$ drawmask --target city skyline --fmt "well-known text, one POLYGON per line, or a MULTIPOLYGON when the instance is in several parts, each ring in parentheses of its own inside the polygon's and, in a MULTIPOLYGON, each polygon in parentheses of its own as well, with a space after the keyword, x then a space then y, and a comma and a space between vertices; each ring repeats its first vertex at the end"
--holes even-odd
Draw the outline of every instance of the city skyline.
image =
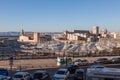
POLYGON ((84 30, 91 30, 93 25, 94 27, 95 25, 100 27, 100 29, 107 28, 109 32, 110 31, 116 32, 120 32, 120 27, 119 29, 120 23, 119 25, 120 15, 120 11, 119 9, 120 5, 120 1, 118 0, 76 0, 33 0, 35 1, 31 0, 1 0, 0 3, 0 29, 1 27, 0 32, 13 31, 19 31, 22 29, 26 30, 24 31, 43 32, 62 32, 66 30, 67 30, 71 31, 75 29, 84 30))

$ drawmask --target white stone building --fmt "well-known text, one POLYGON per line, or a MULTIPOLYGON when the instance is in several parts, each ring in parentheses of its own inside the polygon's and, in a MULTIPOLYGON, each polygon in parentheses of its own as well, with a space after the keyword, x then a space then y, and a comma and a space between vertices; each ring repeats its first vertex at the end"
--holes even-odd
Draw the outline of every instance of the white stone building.
POLYGON ((63 32, 67 35, 67 39, 72 41, 85 40, 86 41, 90 34, 91 33, 87 30, 75 30, 72 32, 67 32, 69 31, 63 32))

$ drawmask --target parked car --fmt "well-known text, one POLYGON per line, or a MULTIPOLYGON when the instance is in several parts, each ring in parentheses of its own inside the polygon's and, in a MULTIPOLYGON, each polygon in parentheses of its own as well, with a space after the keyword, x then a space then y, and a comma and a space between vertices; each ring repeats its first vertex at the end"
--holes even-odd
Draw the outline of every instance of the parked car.
POLYGON ((75 72, 74 76, 74 80, 84 80, 85 78, 85 74, 84 69, 77 69, 75 72))
POLYGON ((32 80, 32 77, 30 73, 26 72, 18 72, 14 74, 13 79, 14 80, 32 80))
POLYGON ((11 80, 11 77, 9 75, 9 71, 5 68, 0 68, 0 77, 1 79, 0 80, 4 78, 4 79, 11 80))
POLYGON ((10 77, 4 76, 5 75, 0 75, 0 80, 11 80, 10 77))
POLYGON ((49 73, 45 70, 37 70, 39 71, 35 71, 33 74, 33 80, 50 80, 51 79, 49 73))
POLYGON ((0 75, 8 76, 9 74, 8 70, 5 68, 0 68, 0 75))
POLYGON ((99 68, 106 68, 104 66, 100 65, 92 65, 89 67, 87 68, 94 68, 92 69, 99 68))
POLYGON ((69 69, 67 70, 71 73, 69 74, 73 74, 76 70, 77 69, 80 67, 77 65, 70 64, 72 65, 68 65, 64 68, 69 69))
POLYGON ((78 59, 74 61, 74 64, 77 65, 81 66, 86 65, 90 64, 89 63, 87 59, 82 59, 84 60, 80 59, 78 59))
POLYGON ((106 58, 99 58, 93 62, 95 63, 93 64, 107 64, 112 62, 106 58))
POLYGON ((76 65, 81 65, 79 64, 83 61, 80 59, 78 59, 73 62, 75 66, 76 65))
POLYGON ((81 65, 85 65, 85 66, 89 64, 88 60, 87 59, 83 59, 81 63, 81 65))
POLYGON ((117 58, 113 58, 112 57, 111 62, 115 64, 116 63, 120 63, 120 58, 118 56, 117 58))
POLYGON ((61 68, 63 69, 58 69, 54 75, 53 78, 55 80, 67 80, 69 78, 70 74, 71 73, 67 70, 69 69, 61 68))

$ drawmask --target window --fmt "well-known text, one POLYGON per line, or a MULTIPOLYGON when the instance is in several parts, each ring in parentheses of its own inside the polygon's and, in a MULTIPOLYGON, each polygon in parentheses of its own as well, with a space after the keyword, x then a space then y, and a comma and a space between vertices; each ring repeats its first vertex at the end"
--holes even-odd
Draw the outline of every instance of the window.
POLYGON ((43 74, 41 73, 34 73, 33 77, 36 78, 42 78, 43 74))
POLYGON ((65 74, 65 71, 59 71, 55 74, 65 74))
POLYGON ((24 76, 22 75, 14 75, 14 78, 22 78, 24 76))
POLYGON ((111 78, 110 78, 106 78, 103 80, 115 80, 111 78))

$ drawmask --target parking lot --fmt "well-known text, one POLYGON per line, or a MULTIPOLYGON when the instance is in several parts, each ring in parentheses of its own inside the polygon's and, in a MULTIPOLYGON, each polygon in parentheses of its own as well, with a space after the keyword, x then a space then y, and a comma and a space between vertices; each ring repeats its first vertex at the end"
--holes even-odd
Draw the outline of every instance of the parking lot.
MULTIPOLYGON (((64 67, 60 67, 58 68, 44 68, 44 70, 46 70, 50 75, 51 79, 53 79, 53 76, 58 69, 62 68, 64 67)), ((103 65, 103 66, 111 68, 120 68, 120 64, 107 64, 103 65)), ((30 73, 31 74, 32 74, 36 71, 37 71, 42 69, 36 69, 32 70, 23 70, 30 73)), ((74 80, 74 73, 73 73, 69 75, 71 76, 67 79, 70 80, 74 80)), ((90 66, 79 66, 80 69, 84 69, 86 72, 86 69, 90 66)), ((17 72, 16 70, 12 75, 17 72)), ((85 75, 84 74, 84 76, 85 76, 85 75)))
MULTIPOLYGON (((58 69, 65 68, 66 66, 67 65, 60 66, 55 66, 56 63, 55 60, 51 59, 48 60, 42 59, 43 60, 39 59, 41 60, 36 61, 38 60, 28 60, 26 61, 27 60, 22 60, 24 61, 24 63, 19 60, 18 59, 18 64, 22 64, 22 66, 26 66, 28 68, 24 68, 22 67, 21 71, 24 71, 30 73, 32 75, 34 72, 42 69, 43 71, 43 69, 47 71, 49 74, 52 80, 55 73, 58 69), (30 61, 33 66, 31 68, 30 61), (43 67, 39 66, 39 63, 41 65, 42 62, 42 66, 43 67), (50 63, 48 64, 47 65, 46 67, 46 62, 47 63, 50 63), (28 61, 30 62, 28 63, 27 61, 28 61), (35 67, 36 65, 37 67, 38 68, 35 67)), ((95 63, 95 64, 98 63, 101 65, 108 67, 116 68, 120 68, 120 63, 117 58, 119 57, 113 57, 115 58, 111 58, 107 60, 106 58, 99 58, 94 61, 98 61, 96 62, 95 63), (109 62, 112 61, 113 60, 113 62, 109 62), (102 61, 104 62, 101 62, 102 61)), ((86 75, 86 69, 94 63, 89 63, 90 62, 86 60, 88 59, 85 60, 85 59, 78 58, 80 59, 75 59, 74 62, 75 66, 76 65, 78 65, 78 68, 76 69, 83 69, 85 72, 86 75), (78 63, 76 64, 75 63, 76 61, 78 63), (86 64, 87 61, 88 63, 86 64), (82 62, 84 63, 81 63, 82 62)), ((13 66, 13 68, 12 75, 10 72, 10 76, 13 76, 17 71, 18 73, 20 69, 18 68, 19 69, 14 69, 14 66, 15 65, 16 65, 17 61, 16 59, 15 63, 13 66)), ((70 73, 69 77, 66 79, 73 80, 74 80, 74 73, 70 73)), ((2 62, 4 64, 6 65, 4 66, 8 65, 9 62, 6 61, 5 63, 1 61, 0 62, 2 62)), ((68 65, 70 64, 66 64, 68 65)), ((5 66, 4 68, 6 68, 5 66)), ((84 76, 85 78, 85 75, 84 76)))

